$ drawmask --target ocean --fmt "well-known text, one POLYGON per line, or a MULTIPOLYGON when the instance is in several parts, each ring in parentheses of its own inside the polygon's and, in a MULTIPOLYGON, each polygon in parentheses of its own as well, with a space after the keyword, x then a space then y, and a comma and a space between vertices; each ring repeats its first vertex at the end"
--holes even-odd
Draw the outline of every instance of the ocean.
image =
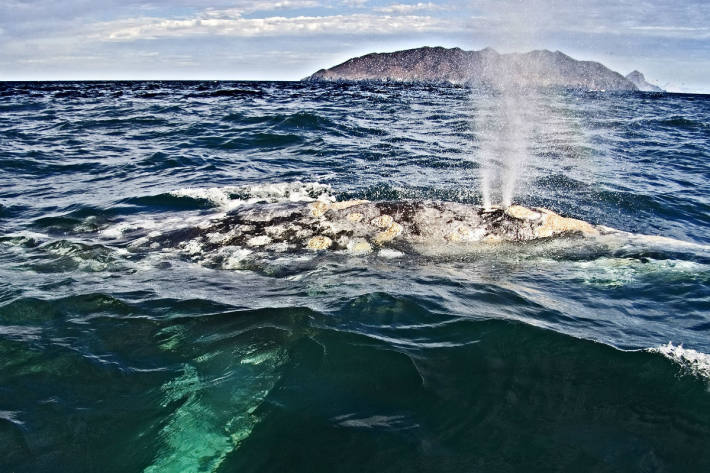
POLYGON ((496 92, 440 85, 271 82, 0 82, 0 471, 5 472, 463 472, 710 472, 710 96, 684 94, 545 91, 501 108, 496 92), (266 211, 284 225, 294 225, 278 210, 355 200, 394 204, 481 206, 484 185, 495 195, 505 176, 484 183, 486 166, 516 175, 512 201, 618 230, 623 237, 597 239, 571 234, 527 242, 405 245, 402 236, 355 251, 306 249, 283 241, 259 220, 266 211), (264 234, 237 245, 234 232, 246 229, 264 234), (523 109, 512 130, 504 126, 511 110, 523 109), (506 157, 512 141, 516 147, 515 159, 506 157))

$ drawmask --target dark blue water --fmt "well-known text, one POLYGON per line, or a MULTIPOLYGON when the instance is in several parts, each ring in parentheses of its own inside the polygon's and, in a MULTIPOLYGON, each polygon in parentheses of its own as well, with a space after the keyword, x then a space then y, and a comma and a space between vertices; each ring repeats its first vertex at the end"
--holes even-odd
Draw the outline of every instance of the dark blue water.
POLYGON ((316 252, 275 251, 255 260, 246 248, 224 247, 217 265, 193 242, 194 231, 240 208, 317 199, 420 200, 481 204, 480 157, 496 95, 454 87, 250 82, 0 83, 0 472, 451 471, 710 472, 710 97, 697 95, 546 92, 535 97, 525 137, 529 154, 522 163, 515 201, 628 232, 635 237, 602 243, 569 237, 539 245, 507 245, 464 254, 436 247, 436 258, 380 251, 357 256, 316 252), (169 248, 148 244, 154 235, 171 235, 176 244, 169 248))

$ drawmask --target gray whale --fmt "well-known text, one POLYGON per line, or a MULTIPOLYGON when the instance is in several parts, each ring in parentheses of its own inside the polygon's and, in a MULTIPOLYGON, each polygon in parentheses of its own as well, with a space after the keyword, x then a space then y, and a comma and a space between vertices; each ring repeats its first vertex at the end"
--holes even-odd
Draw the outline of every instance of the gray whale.
POLYGON ((301 263, 308 265, 314 256, 339 258, 345 256, 364 256, 372 254, 386 259, 403 257, 444 258, 493 257, 492 261, 527 258, 616 258, 619 250, 626 256, 653 253, 665 254, 676 251, 710 255, 709 246, 664 237, 636 234, 563 216, 549 209, 517 205, 489 208, 452 202, 416 200, 375 201, 357 200, 338 201, 327 195, 315 200, 241 203, 230 211, 212 216, 205 220, 163 232, 151 232, 131 241, 127 248, 130 252, 147 253, 157 256, 175 251, 196 263, 219 269, 250 269, 262 272, 272 265, 298 268, 301 263))
POLYGON ((157 247, 176 246, 189 255, 214 251, 222 247, 237 247, 252 251, 266 252, 331 251, 354 254, 367 254, 376 250, 389 249, 411 254, 429 254, 435 247, 454 246, 459 248, 489 246, 507 242, 525 242, 553 238, 566 235, 588 237, 620 232, 610 228, 563 216, 545 208, 531 208, 515 205, 505 208, 497 207, 487 208, 450 202, 424 201, 371 201, 359 200, 337 201, 318 200, 313 202, 258 204, 236 209, 220 218, 198 226, 166 233, 142 242, 157 247))

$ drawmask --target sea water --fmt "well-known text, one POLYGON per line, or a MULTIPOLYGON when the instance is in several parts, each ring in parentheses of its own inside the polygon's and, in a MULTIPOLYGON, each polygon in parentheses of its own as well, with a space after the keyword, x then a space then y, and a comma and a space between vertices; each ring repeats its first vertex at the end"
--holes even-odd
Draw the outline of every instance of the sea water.
POLYGON ((0 94, 0 472, 448 471, 710 471, 710 235, 710 99, 700 95, 542 91, 525 104, 521 131, 505 121, 507 107, 489 91, 429 85, 247 82, 69 82, 61 83, 2 83, 0 94), (500 174, 490 191, 509 203, 546 207, 565 215, 646 237, 596 243, 575 237, 460 252, 435 247, 429 257, 388 246, 357 255, 275 248, 255 260, 255 248, 225 246, 218 258, 191 240, 191 231, 246 208, 354 199, 484 204, 483 166, 507 162, 497 151, 519 153, 513 177, 500 174), (176 245, 152 244, 160 234, 175 236, 176 245), (514 138, 496 141, 496 129, 514 138))

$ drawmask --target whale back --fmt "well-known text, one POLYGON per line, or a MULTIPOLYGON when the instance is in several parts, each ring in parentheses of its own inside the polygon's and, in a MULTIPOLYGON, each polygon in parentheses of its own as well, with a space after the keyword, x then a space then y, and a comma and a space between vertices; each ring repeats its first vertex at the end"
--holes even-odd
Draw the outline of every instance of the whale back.
POLYGON ((517 206, 487 208, 450 202, 424 201, 384 201, 374 202, 362 200, 336 201, 317 201, 309 203, 262 203, 239 208, 208 224, 157 237, 155 242, 161 246, 180 246, 202 252, 228 246, 267 251, 342 251, 358 254, 368 253, 376 249, 390 248, 409 253, 428 253, 433 248, 452 246, 490 245, 506 242, 524 242, 566 235, 597 235, 601 229, 581 220, 563 217, 547 209, 517 206))

